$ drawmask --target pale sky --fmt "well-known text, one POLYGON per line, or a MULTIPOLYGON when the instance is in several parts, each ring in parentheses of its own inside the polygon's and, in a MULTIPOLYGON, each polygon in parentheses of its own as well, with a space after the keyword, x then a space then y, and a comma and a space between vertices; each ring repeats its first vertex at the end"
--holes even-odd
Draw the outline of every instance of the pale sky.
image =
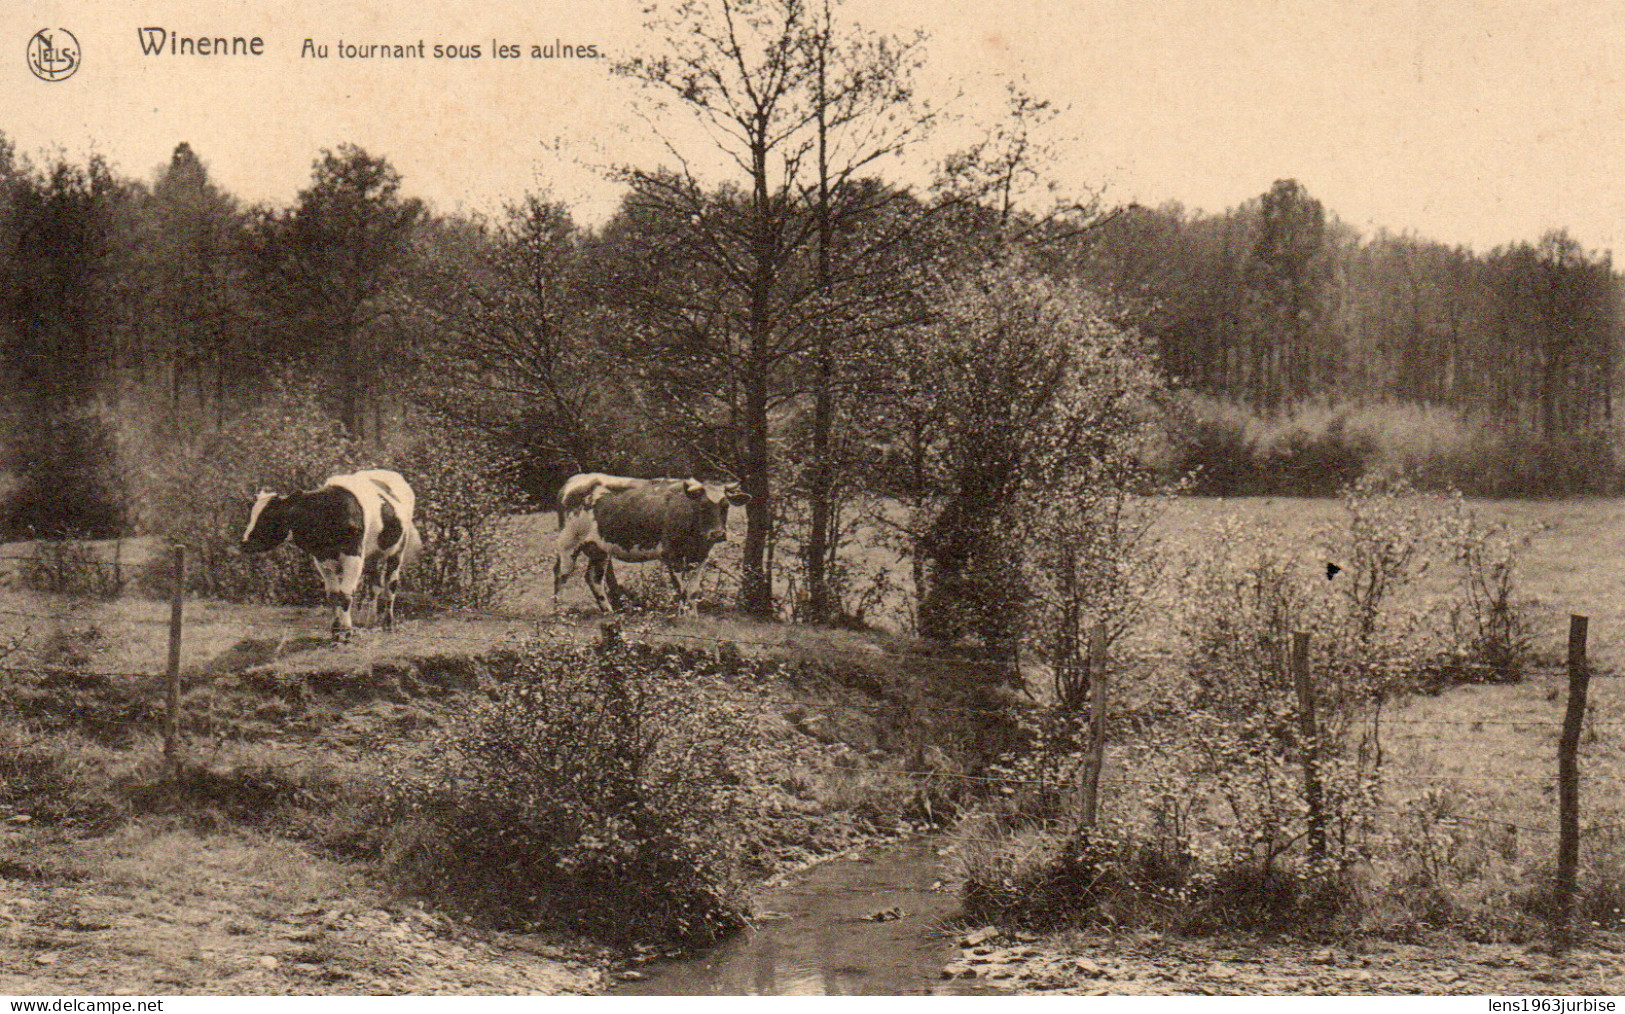
MULTIPOLYGON (((1587 246, 1625 256, 1625 1, 1601 0, 1026 0, 931 4, 909 0, 849 0, 848 13, 875 30, 932 32, 924 93, 970 114, 995 108, 1006 77, 1061 106, 1054 173, 1067 186, 1103 190, 1108 201, 1223 211, 1292 176, 1341 218, 1368 234, 1380 227, 1485 249, 1563 227, 1587 246)), ((548 0, 399 4, 338 0, 268 3, 183 0, 40 2, 0 4, 0 129, 23 153, 100 151, 123 173, 149 179, 179 141, 189 141, 222 186, 247 201, 286 204, 306 181, 318 150, 349 141, 390 159, 405 176, 405 189, 442 211, 490 209, 545 187, 593 221, 614 199, 590 167, 624 160, 649 165, 659 153, 606 60, 530 59, 531 44, 592 44, 614 57, 652 49, 659 41, 642 30, 641 0, 548 0), (263 37, 261 57, 143 56, 137 30, 148 25, 186 35, 263 37), (31 36, 42 28, 67 28, 79 41, 82 62, 71 78, 50 83, 33 77, 25 60, 31 36), (340 42, 481 45, 481 59, 361 60, 338 57, 340 42), (522 45, 521 60, 494 59, 491 43, 522 45), (325 61, 300 57, 305 39, 330 47, 325 61)))

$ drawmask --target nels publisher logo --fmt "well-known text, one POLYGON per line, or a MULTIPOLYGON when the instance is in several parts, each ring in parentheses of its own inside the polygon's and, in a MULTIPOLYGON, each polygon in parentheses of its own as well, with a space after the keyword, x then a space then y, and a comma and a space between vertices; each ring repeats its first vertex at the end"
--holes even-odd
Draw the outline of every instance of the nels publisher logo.
POLYGON ((29 68, 34 75, 42 80, 52 82, 64 80, 76 72, 80 63, 80 45, 70 31, 61 28, 39 30, 30 38, 27 48, 27 60, 29 68))

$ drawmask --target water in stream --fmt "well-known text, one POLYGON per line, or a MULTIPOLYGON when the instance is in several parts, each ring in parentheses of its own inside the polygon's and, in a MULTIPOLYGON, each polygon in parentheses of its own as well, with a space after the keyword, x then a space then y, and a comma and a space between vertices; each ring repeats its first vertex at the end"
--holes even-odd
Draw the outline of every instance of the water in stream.
POLYGON ((611 991, 616 995, 880 995, 989 992, 971 982, 940 979, 941 969, 954 950, 954 935, 943 926, 959 909, 954 892, 931 889, 940 879, 942 865, 932 841, 920 840, 870 848, 850 858, 821 863, 790 882, 767 890, 757 900, 758 926, 700 955, 644 966, 644 979, 620 984, 611 991))

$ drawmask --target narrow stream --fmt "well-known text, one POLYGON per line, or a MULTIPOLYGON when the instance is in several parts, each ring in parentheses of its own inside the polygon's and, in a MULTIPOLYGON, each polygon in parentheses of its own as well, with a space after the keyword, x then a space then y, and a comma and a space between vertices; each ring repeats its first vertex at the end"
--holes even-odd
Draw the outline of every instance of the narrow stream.
POLYGON ((643 966, 645 978, 620 984, 610 991, 614 995, 879 995, 991 992, 968 981, 940 979, 941 970, 954 949, 954 936, 943 925, 958 912, 958 900, 952 892, 932 889, 942 876, 942 864, 931 839, 871 847, 849 858, 823 862, 789 882, 767 890, 757 898, 758 926, 698 956, 643 966))

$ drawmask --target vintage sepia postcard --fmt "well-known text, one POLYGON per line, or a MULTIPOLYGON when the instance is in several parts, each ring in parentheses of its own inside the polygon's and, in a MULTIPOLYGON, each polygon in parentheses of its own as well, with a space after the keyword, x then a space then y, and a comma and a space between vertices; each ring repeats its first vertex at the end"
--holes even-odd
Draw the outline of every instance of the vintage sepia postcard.
POLYGON ((1625 5, 1609 0, 941 0, 495 0, 467 3, 54 0, 0 5, 0 987, 17 1011, 203 1011, 203 998, 767 995, 1424 996, 1505 1011, 1610 1011, 1625 991, 1625 427, 1625 275, 1625 5))

